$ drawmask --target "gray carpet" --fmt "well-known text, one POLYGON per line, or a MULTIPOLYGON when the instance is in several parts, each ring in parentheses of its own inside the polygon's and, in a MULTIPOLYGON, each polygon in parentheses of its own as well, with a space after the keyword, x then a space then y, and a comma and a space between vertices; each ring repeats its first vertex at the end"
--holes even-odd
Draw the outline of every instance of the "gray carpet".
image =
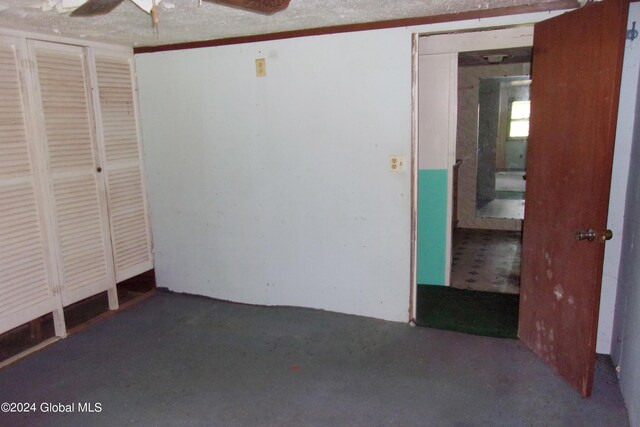
POLYGON ((499 425, 624 426, 629 423, 613 369, 603 357, 598 361, 593 398, 583 399, 517 341, 473 336, 315 310, 292 308, 265 308, 219 302, 198 297, 163 293, 0 371, 0 402, 35 402, 39 411, 28 414, 0 414, 0 425, 5 426, 178 426, 444 426, 499 425), (41 413, 40 403, 76 403, 75 414, 41 413), (78 413, 78 402, 101 403, 100 413, 78 413))

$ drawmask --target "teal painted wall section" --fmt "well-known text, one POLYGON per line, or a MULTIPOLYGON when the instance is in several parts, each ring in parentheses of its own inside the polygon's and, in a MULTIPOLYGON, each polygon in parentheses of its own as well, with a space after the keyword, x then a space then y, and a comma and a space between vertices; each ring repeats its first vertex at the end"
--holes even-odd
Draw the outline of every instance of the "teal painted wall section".
POLYGON ((417 213, 418 217, 417 232, 417 283, 427 285, 444 285, 445 277, 445 266, 447 219, 447 169, 442 169, 418 170, 418 208, 417 213))

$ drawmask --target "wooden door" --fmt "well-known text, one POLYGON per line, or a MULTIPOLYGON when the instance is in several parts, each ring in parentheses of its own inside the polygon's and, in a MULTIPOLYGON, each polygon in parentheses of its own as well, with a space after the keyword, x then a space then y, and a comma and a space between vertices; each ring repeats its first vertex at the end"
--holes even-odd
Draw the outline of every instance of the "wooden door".
POLYGON ((59 298, 52 293, 57 281, 53 273, 54 267, 49 254, 49 244, 41 180, 42 176, 30 126, 33 122, 27 89, 27 76, 21 65, 26 61, 26 42, 22 40, 0 36, 0 334, 49 312, 54 312, 56 334, 62 336, 66 335, 59 298))
POLYGON ((98 137, 106 181, 107 197, 116 276, 117 283, 153 268, 152 247, 142 161, 142 152, 139 135, 133 73, 133 56, 128 52, 120 52, 103 49, 92 49, 90 59, 95 64, 94 85, 94 107, 96 112, 98 137))
POLYGON ((524 226, 521 286, 519 338, 585 396, 590 395, 593 381, 597 327, 607 214, 620 82, 628 8, 627 0, 604 0, 535 25, 531 96, 532 107, 527 170, 527 201, 524 226), (576 232, 594 229, 595 239, 576 240, 576 232))
POLYGON ((48 174, 48 192, 50 196, 52 224, 56 241, 56 255, 60 279, 62 300, 65 306, 108 289, 111 309, 117 308, 114 272, 102 169, 96 147, 94 126, 84 49, 80 47, 40 42, 30 42, 29 49, 34 68, 41 127, 40 135, 48 174))

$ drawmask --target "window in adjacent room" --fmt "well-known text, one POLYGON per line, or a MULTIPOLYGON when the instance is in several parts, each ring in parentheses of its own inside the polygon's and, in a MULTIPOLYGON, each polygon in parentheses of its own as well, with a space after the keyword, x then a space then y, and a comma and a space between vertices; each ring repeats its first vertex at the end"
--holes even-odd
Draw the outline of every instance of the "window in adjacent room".
POLYGON ((511 104, 511 109, 509 129, 509 138, 527 138, 529 134, 530 103, 529 100, 525 100, 521 101, 513 101, 511 104))

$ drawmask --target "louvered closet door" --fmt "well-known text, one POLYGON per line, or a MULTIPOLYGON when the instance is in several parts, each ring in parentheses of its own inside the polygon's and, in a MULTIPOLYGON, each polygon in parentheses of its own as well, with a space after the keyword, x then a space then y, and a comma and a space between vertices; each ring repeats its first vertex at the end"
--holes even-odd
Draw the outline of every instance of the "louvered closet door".
POLYGON ((151 238, 148 217, 136 107, 132 69, 132 55, 97 49, 93 51, 98 92, 96 106, 99 118, 97 129, 104 148, 103 152, 106 175, 107 194, 116 276, 118 283, 152 268, 151 238))
POLYGON ((96 149, 93 119, 84 50, 79 47, 37 42, 30 42, 30 54, 34 62, 41 103, 40 108, 43 126, 42 135, 48 168, 53 220, 58 252, 58 267, 62 291, 62 299, 65 306, 115 286, 104 185, 101 177, 96 149))
POLYGON ((24 42, 0 36, 0 333, 4 332, 54 310, 56 305, 50 285, 55 285, 48 250, 46 225, 42 209, 41 189, 37 174, 37 165, 33 145, 29 141, 27 97, 24 92, 26 85, 18 65, 24 60, 26 49, 24 42))

